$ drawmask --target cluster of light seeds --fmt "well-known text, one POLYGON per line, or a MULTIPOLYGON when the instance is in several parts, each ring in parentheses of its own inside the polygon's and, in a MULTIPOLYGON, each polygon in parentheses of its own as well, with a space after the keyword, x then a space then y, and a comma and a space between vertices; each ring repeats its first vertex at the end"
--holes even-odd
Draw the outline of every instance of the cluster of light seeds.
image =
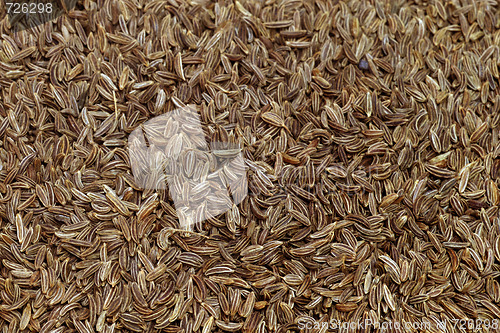
MULTIPOLYGON (((500 129, 500 13, 494 0, 367 1, 279 0, 272 1, 80 0, 75 9, 52 22, 14 33, 1 7, 0 38, 0 325, 2 332, 281 332, 298 332, 300 323, 365 320, 419 323, 430 322, 435 333, 438 321, 445 321, 448 332, 460 332, 453 320, 473 320, 480 332, 494 332, 493 320, 500 318, 500 227, 499 223, 500 129), (191 232, 182 232, 168 190, 138 187, 131 172, 127 138, 140 124, 187 104, 197 106, 207 141, 239 144, 248 167, 249 194, 240 204, 195 226, 191 232)), ((324 328, 301 331, 327 332, 324 328)), ((394 332, 414 332, 403 327, 394 332)))

